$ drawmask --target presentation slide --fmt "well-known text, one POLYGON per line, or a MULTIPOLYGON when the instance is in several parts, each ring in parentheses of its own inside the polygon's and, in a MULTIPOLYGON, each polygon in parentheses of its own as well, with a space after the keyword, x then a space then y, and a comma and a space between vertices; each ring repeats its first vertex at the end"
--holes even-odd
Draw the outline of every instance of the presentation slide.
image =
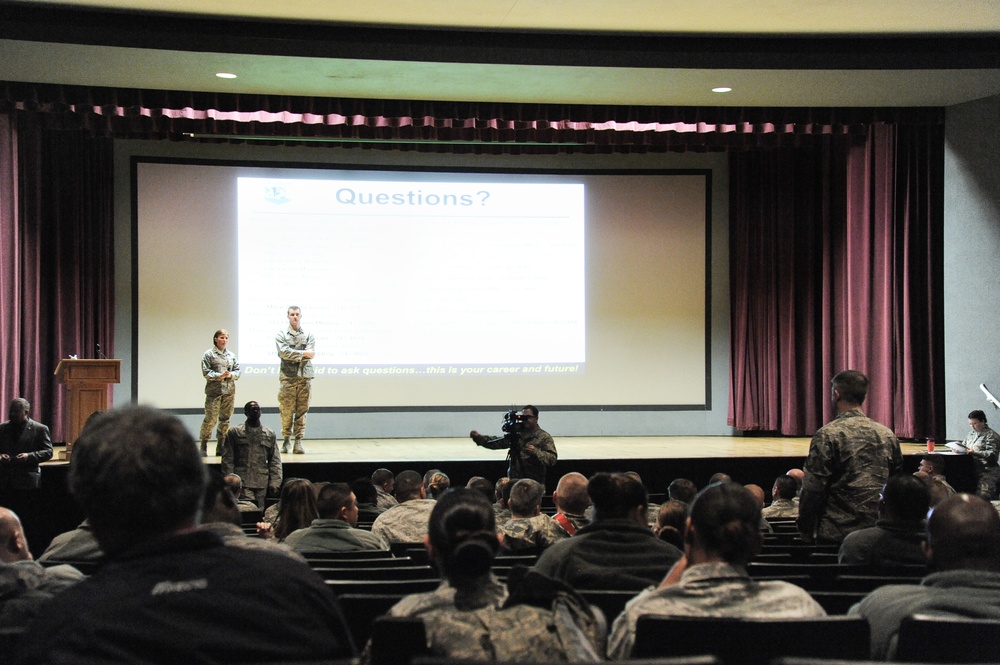
POLYGON ((238 178, 239 355, 244 372, 276 374, 274 335, 275 312, 259 303, 275 303, 281 308, 291 295, 308 316, 310 332, 328 349, 314 360, 316 374, 454 374, 583 371, 585 360, 584 185, 576 184, 459 183, 238 178), (515 325, 483 325, 488 320, 519 322, 515 325), (530 301, 534 315, 524 320, 525 303, 530 301), (484 264, 483 257, 500 257, 496 264, 484 264))
POLYGON ((133 160, 136 381, 139 401, 166 408, 199 409, 205 397, 199 362, 216 329, 226 329, 241 366, 237 403, 255 399, 265 408, 277 405, 278 369, 275 336, 288 328, 287 308, 300 307, 302 328, 316 337, 312 407, 375 409, 512 407, 526 403, 594 409, 632 406, 694 408, 706 404, 709 323, 707 310, 710 171, 605 172, 507 172, 378 170, 141 159, 133 160))

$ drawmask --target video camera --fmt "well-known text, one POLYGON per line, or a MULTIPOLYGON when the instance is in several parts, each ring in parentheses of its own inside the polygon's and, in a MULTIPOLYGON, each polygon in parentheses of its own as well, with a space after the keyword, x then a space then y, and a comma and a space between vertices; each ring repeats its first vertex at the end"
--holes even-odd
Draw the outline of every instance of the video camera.
POLYGON ((513 409, 505 413, 501 429, 504 432, 509 435, 515 435, 524 429, 524 416, 513 409))

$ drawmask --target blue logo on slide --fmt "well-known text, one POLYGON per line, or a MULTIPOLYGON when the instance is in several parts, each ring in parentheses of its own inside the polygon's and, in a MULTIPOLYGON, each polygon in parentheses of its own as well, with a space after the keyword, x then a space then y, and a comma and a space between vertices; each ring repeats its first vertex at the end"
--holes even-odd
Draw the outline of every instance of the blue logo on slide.
POLYGON ((270 187, 265 187, 264 192, 264 197, 266 201, 276 204, 283 204, 289 202, 289 200, 285 193, 285 189, 283 187, 274 186, 270 187))

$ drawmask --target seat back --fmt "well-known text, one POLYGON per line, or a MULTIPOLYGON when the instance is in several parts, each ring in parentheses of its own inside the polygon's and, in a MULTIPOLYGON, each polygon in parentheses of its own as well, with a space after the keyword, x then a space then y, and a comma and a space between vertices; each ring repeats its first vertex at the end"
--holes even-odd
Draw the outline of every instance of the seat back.
POLYGON ((895 660, 934 663, 1000 663, 1000 620, 959 618, 915 614, 903 620, 900 626, 895 660))
POLYGON ((429 654, 423 621, 418 618, 402 617, 379 617, 374 623, 371 640, 371 665, 409 665, 414 658, 429 654))
POLYGON ((697 654, 715 655, 727 665, 765 665, 775 658, 790 656, 859 659, 868 659, 870 651, 870 631, 866 618, 853 616, 838 616, 803 619, 749 619, 706 617, 673 617, 645 616, 638 619, 632 658, 670 657, 697 654))

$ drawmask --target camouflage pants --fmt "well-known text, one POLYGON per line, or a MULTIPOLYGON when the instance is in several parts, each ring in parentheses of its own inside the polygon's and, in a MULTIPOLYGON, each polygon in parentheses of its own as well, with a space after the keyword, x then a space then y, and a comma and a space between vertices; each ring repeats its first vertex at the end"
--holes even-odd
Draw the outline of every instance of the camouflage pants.
POLYGON ((211 438, 212 431, 217 421, 217 439, 220 444, 224 440, 229 428, 229 423, 234 410, 235 395, 231 393, 217 396, 206 396, 205 407, 205 416, 200 431, 200 439, 205 441, 211 438))
POLYGON ((976 495, 988 501, 996 500, 998 495, 997 490, 998 482, 1000 482, 1000 468, 991 468, 987 469, 979 469, 977 475, 977 488, 976 495))
POLYGON ((287 377, 281 376, 278 399, 282 428, 281 434, 283 438, 293 437, 298 440, 303 437, 306 424, 306 417, 309 407, 311 388, 311 379, 300 377, 287 377))
POLYGON ((256 503, 261 510, 263 510, 265 506, 265 501, 267 494, 267 488, 253 488, 243 487, 243 496, 248 500, 256 503))

